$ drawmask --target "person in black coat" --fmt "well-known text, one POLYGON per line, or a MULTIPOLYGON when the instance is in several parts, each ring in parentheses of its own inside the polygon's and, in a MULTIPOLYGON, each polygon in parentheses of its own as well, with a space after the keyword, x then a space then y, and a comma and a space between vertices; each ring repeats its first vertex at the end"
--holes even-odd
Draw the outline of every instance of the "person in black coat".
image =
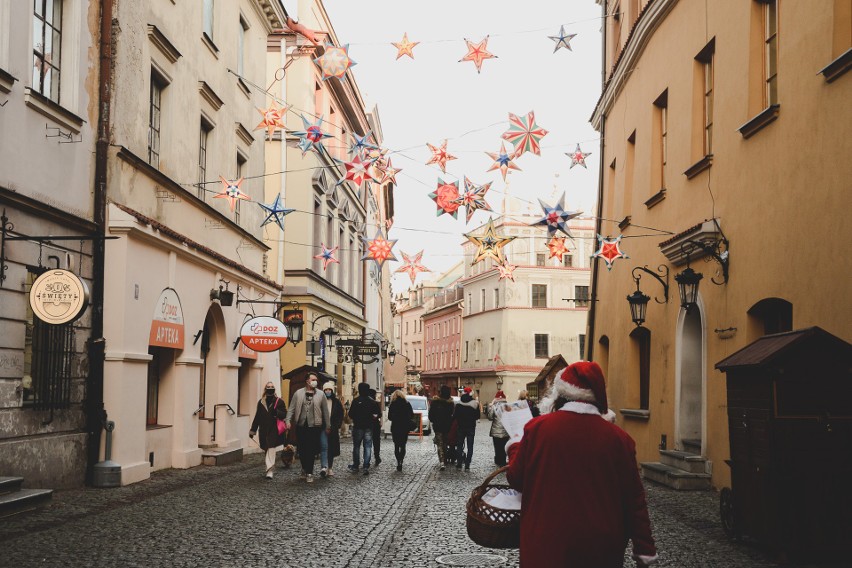
POLYGON ((391 432, 394 445, 394 452, 397 462, 397 471, 402 471, 402 466, 406 453, 406 447, 408 439, 408 435, 411 428, 411 421, 414 413, 411 405, 406 399, 405 393, 401 390, 397 390, 393 393, 388 412, 388 418, 391 422, 391 432))
POLYGON ((456 451, 457 462, 456 467, 461 470, 463 464, 466 470, 470 470, 470 465, 472 460, 475 431, 477 422, 480 417, 480 410, 479 403, 471 394, 471 388, 465 387, 464 392, 454 410, 454 420, 458 423, 456 451), (466 457, 463 453, 465 443, 467 446, 467 452, 466 457))
POLYGON ((278 420, 285 420, 287 415, 285 401, 277 397, 274 384, 270 381, 265 385, 264 395, 258 402, 255 416, 250 429, 249 437, 253 440, 259 429, 260 433, 258 442, 261 449, 266 452, 265 461, 266 471, 264 476, 268 479, 273 479, 273 470, 275 462, 276 448, 285 444, 284 434, 279 434, 278 427, 278 420))
POLYGON ((335 394, 336 384, 330 381, 323 384, 323 391, 326 398, 326 403, 330 408, 330 432, 322 431, 321 436, 321 466, 320 477, 333 476, 333 464, 334 458, 340 455, 340 431, 344 418, 344 409, 342 404, 335 394))
POLYGON ((449 386, 441 385, 439 392, 439 396, 433 398, 429 407, 428 416, 434 435, 434 440, 437 450, 439 462, 439 467, 443 470, 448 462, 454 458, 454 447, 450 447, 448 441, 448 437, 453 421, 454 405, 449 386))
POLYGON ((366 382, 358 383, 358 390, 359 396, 354 399, 349 410, 349 417, 352 422, 353 463, 348 466, 348 470, 352 473, 357 473, 360 469, 361 458, 360 449, 363 443, 363 471, 365 475, 369 473, 369 467, 372 454, 372 436, 374 427, 381 415, 381 410, 375 399, 369 397, 370 386, 366 382))

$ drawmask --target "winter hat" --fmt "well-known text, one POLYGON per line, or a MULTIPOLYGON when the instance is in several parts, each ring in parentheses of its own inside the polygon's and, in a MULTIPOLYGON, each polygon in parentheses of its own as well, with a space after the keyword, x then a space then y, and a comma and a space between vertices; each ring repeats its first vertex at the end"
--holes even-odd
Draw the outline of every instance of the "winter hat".
POLYGON ((495 395, 494 398, 497 399, 504 399, 506 398, 505 395, 502 390, 498 390, 495 395))
POLYGON ((466 394, 470 394, 472 391, 471 387, 464 387, 463 392, 466 394))
POLYGON ((370 388, 369 384, 364 382, 360 382, 362 383, 358 383, 358 390, 359 396, 368 396, 368 395, 370 388))
POLYGON ((450 397, 450 390, 449 386, 443 384, 440 388, 439 392, 439 396, 444 399, 449 399, 450 397))
POLYGON ((333 392, 336 388, 335 382, 329 381, 323 385, 322 389, 323 391, 328 390, 332 390, 333 392))
POLYGON ((596 362, 580 361, 569 366, 562 371, 553 382, 553 390, 560 396, 570 401, 581 401, 593 403, 598 409, 602 415, 606 413, 608 408, 604 377, 600 367, 596 362))

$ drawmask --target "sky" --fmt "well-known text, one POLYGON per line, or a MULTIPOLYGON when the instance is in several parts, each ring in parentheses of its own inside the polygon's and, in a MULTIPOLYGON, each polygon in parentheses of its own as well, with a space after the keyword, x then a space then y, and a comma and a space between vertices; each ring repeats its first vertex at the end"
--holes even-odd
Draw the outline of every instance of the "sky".
MULTIPOLYGON (((538 197, 553 205, 565 191, 567 208, 594 215, 598 173, 599 135, 588 122, 601 91, 601 8, 592 0, 529 0, 523 3, 500 0, 323 0, 341 44, 350 44, 349 55, 357 63, 352 70, 369 110, 376 104, 384 135, 383 146, 390 150, 394 168, 402 168, 394 194, 395 218, 389 237, 399 241, 394 251, 398 259, 424 250, 422 263, 434 273, 418 275, 417 283, 436 277, 462 259, 463 233, 473 231, 492 216, 499 217, 506 191, 539 214, 538 197), (550 132, 541 141, 541 156, 526 153, 515 161, 522 171, 512 172, 504 183, 499 170, 488 172, 493 162, 484 152, 498 152, 508 124, 508 112, 523 116, 534 110, 536 123, 550 132), (437 187, 438 178, 463 185, 465 176, 478 185, 493 181, 486 198, 495 213, 477 211, 468 225, 461 209, 456 220, 449 215, 436 216, 437 206, 427 195, 437 187), (479 74, 473 62, 458 62, 468 52, 464 39, 478 42, 488 35, 487 49, 498 58, 484 60, 479 74), (459 159, 448 162, 446 175, 436 165, 425 165, 432 155, 426 144, 439 145, 447 138, 447 150, 459 159), (406 55, 396 61, 397 50, 390 42, 400 42, 405 32, 416 45, 413 60, 406 55), (578 142, 587 153, 587 169, 572 165, 565 153, 574 150, 578 142), (547 36, 558 36, 562 24, 566 34, 578 34, 570 42, 572 50, 554 50, 556 43, 547 36)), ((395 274, 391 285, 395 294, 406 291, 410 285, 408 274, 395 274)), ((402 264, 390 263, 392 272, 402 264)))

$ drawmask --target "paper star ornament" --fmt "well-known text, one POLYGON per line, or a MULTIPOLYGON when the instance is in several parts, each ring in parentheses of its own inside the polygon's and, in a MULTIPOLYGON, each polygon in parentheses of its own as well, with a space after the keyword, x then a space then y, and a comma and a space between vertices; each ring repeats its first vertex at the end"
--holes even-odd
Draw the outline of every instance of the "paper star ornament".
POLYGON ((430 160, 426 162, 426 165, 434 164, 438 164, 442 172, 446 173, 445 167, 447 161, 454 160, 457 158, 448 153, 447 148, 447 140, 444 140, 442 144, 437 147, 427 143, 427 145, 432 153, 432 156, 430 160))
POLYGON ((302 151, 304 156, 310 149, 315 147, 319 150, 323 147, 322 140, 332 136, 322 131, 322 126, 324 118, 321 116, 316 124, 309 122, 304 115, 300 115, 304 126, 304 131, 297 131, 292 133, 300 138, 299 147, 302 151))
POLYGON ((434 200, 437 206, 437 217, 446 214, 450 214, 453 218, 457 218, 458 210, 460 206, 458 201, 460 196, 459 191, 459 182, 457 181, 450 183, 445 182, 439 178, 437 187, 435 191, 429 194, 429 197, 434 200))
POLYGON ((342 47, 336 47, 330 44, 325 44, 325 50, 323 55, 313 60, 318 64, 322 72, 322 81, 332 77, 336 77, 342 80, 346 71, 356 63, 349 58, 348 51, 348 43, 342 47))
POLYGON ((269 223, 274 222, 284 231, 284 217, 296 210, 295 209, 285 208, 280 194, 277 194, 272 204, 258 203, 263 210, 267 213, 267 217, 261 224, 262 227, 269 223))
POLYGON ((464 180, 465 192, 455 201, 460 205, 466 207, 466 223, 469 223, 476 210, 492 211, 491 206, 485 201, 485 195, 490 188, 492 181, 482 185, 476 185, 465 176, 464 180))
POLYGON ((419 253, 410 257, 404 252, 401 253, 404 261, 403 265, 394 272, 397 273, 407 273, 409 276, 412 284, 414 284, 418 272, 432 272, 420 263, 423 255, 423 249, 419 253))
POLYGON ((478 73, 482 72, 481 71, 482 62, 486 59, 494 58, 498 57, 487 51, 487 43, 490 36, 486 36, 484 39, 477 43, 472 42, 465 38, 465 41, 467 45, 468 53, 458 62, 472 61, 475 65, 478 73))
POLYGON ((548 131, 542 128, 535 123, 535 118, 534 111, 530 111, 526 116, 522 117, 509 113, 509 128, 501 137, 514 145, 514 157, 517 158, 526 152, 530 152, 536 155, 540 155, 540 142, 542 138, 548 134, 548 131))
POLYGON ((368 240, 362 237, 362 239, 367 247, 367 251, 361 260, 373 260, 377 265, 379 269, 386 260, 397 260, 392 251, 393 246, 396 244, 397 240, 390 240, 385 237, 380 228, 373 240, 368 240))
POLYGON ((569 249, 566 245, 566 237, 553 237, 548 241, 546 245, 549 250, 549 258, 553 258, 555 257, 561 259, 563 255, 568 253, 569 249))
POLYGON ((368 179, 373 179, 368 170, 370 162, 363 161, 359 156, 355 156, 351 162, 342 162, 346 170, 344 177, 340 179, 337 183, 338 186, 344 181, 348 180, 353 182, 356 186, 360 186, 368 179))
POLYGON ((357 156, 364 157, 369 150, 379 148, 368 141, 371 135, 371 131, 369 130, 361 137, 354 133, 351 134, 351 142, 348 150, 349 156, 357 156))
POLYGON ((575 151, 567 153, 566 154, 571 160, 571 164, 570 169, 577 165, 580 165, 587 169, 585 158, 591 154, 591 152, 587 153, 582 152, 579 144, 577 144, 575 151))
POLYGON ((500 170, 504 181, 506 181, 506 176, 510 169, 511 170, 520 171, 521 169, 514 163, 513 159, 514 155, 506 153, 505 143, 501 143, 501 150, 495 153, 485 152, 494 162, 492 166, 486 171, 492 171, 496 169, 500 170))
POLYGON ((220 179, 223 185, 223 189, 221 193, 215 195, 214 198, 222 198, 228 200, 231 211, 234 211, 237 201, 249 199, 249 197, 241 191, 240 186, 244 179, 243 177, 234 182, 229 181, 220 175, 220 179))
POLYGON ((407 36, 407 33, 404 33, 403 39, 398 43, 392 43, 393 46, 396 47, 398 51, 396 59, 400 59, 404 55, 406 55, 413 59, 414 59, 413 48, 421 42, 410 42, 407 36))
POLYGON ((398 168, 393 168, 391 159, 389 157, 384 164, 376 165, 375 169, 379 175, 373 175, 373 177, 380 185, 389 182, 397 185, 396 175, 403 170, 398 168))
POLYGON ((276 129, 284 129, 285 125, 283 121, 287 108, 278 108, 274 102, 268 109, 257 109, 263 118, 263 119, 254 130, 265 128, 268 134, 268 138, 271 139, 276 129))
POLYGON ((579 211, 566 211, 564 208, 565 193, 563 195, 555 206, 550 206, 539 198, 539 202, 543 210, 543 217, 532 225, 547 225, 548 237, 554 237, 557 231, 561 231, 569 237, 573 238, 567 223, 572 219, 579 216, 583 213, 579 211))
POLYGON ((570 45, 570 41, 578 34, 565 34, 564 25, 559 27, 561 28, 557 36, 547 36, 555 42, 554 53, 563 47, 570 51, 573 51, 570 45))
POLYGON ((339 265, 339 260, 333 255, 338 249, 340 247, 334 247, 333 249, 325 247, 324 243, 321 243, 321 253, 313 257, 313 258, 322 260, 323 266, 323 270, 325 271, 330 263, 338 263, 339 265))
POLYGON ((471 266, 486 258, 493 258, 498 265, 505 264, 505 258, 502 248, 517 237, 508 237, 497 234, 493 224, 493 219, 489 219, 484 233, 480 236, 476 236, 469 234, 464 235, 469 241, 478 247, 473 259, 471 266))
POLYGON ((516 265, 512 265, 507 261, 503 264, 497 266, 499 276, 498 280, 506 279, 510 280, 514 282, 515 280, 514 276, 514 272, 517 267, 516 265))
POLYGON ((599 247, 597 251, 595 251, 592 257, 600 257, 605 261, 608 270, 611 270, 614 261, 620 258, 629 258, 620 248, 621 235, 614 239, 605 238, 598 234, 597 237, 599 243, 599 247))

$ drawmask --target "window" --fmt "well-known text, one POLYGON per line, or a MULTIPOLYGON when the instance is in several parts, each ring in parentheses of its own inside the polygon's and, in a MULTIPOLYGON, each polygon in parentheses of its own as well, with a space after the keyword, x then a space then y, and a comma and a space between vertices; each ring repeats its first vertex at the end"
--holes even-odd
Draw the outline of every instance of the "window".
POLYGON ((632 196, 634 184, 635 154, 636 131, 634 129, 627 139, 625 162, 623 190, 622 216, 626 219, 630 215, 632 208, 632 196))
POLYGON ((575 286, 574 292, 575 302, 575 307, 589 307, 589 286, 575 286))
POLYGON ((549 334, 534 334, 534 344, 535 358, 549 358, 549 334))
POLYGON ((486 293, 484 289, 480 289, 480 311, 484 311, 486 308, 486 293))
MULTIPOLYGON (((148 153, 148 163, 159 170, 160 143, 161 137, 161 121, 162 93, 165 87, 165 83, 161 80, 159 76, 152 72, 150 84, 149 112, 148 153)), ((198 191, 203 191, 200 187, 198 191)))
POLYGON ((203 0, 203 32, 211 42, 214 38, 214 0, 203 0))
POLYGON ((472 311, 472 293, 468 293, 467 303, 466 310, 469 315, 472 311))
POLYGON ((500 307, 500 303, 499 288, 495 288, 493 292, 494 292, 494 305, 495 309, 500 307))
MULTIPOLYGON (((238 153, 236 161, 236 174, 235 179, 238 180, 244 177, 244 173, 245 165, 247 161, 245 157, 238 153)), ((238 199, 235 203, 234 214, 235 222, 238 226, 240 222, 241 212, 241 204, 242 200, 238 199)), ((205 152, 206 155, 206 149, 205 152)))
MULTIPOLYGON (((314 201, 313 215, 311 220, 313 231, 313 244, 315 247, 322 244, 323 242, 321 234, 321 210, 322 206, 318 196, 315 196, 314 201)), ((319 272, 321 269, 321 260, 315 257, 313 259, 313 268, 314 272, 319 272)))
POLYGON ((585 334, 578 334, 579 354, 579 360, 585 360, 585 338, 586 338, 585 334))
POLYGON ((546 264, 546 254, 544 253, 536 253, 536 266, 545 266, 546 264))
POLYGON ((469 359, 469 341, 465 341, 465 345, 464 354, 465 352, 464 360, 465 364, 469 359))
POLYGON ((778 43, 778 25, 777 0, 767 0, 763 6, 764 20, 764 80, 765 84, 764 97, 764 108, 778 103, 777 86, 777 65, 778 43))
POLYGON ((146 414, 146 425, 150 426, 158 424, 158 405, 161 376, 164 360, 168 354, 166 348, 149 347, 149 353, 152 357, 148 364, 147 381, 146 414))
POLYGON ((59 104, 60 90, 60 73, 62 38, 62 12, 63 2, 59 0, 34 0, 33 39, 33 76, 32 89, 53 101, 59 104))
POLYGON ((251 390, 251 370, 252 360, 244 358, 239 358, 240 366, 238 370, 238 388, 237 409, 238 415, 250 415, 254 408, 255 399, 251 390))
POLYGON ((491 336, 490 341, 490 345, 488 354, 489 358, 489 360, 496 361, 497 357, 497 354, 495 346, 495 338, 491 336))
POLYGON ((249 24, 241 15, 239 19, 238 38, 238 74, 243 77, 245 73, 244 67, 245 59, 245 33, 249 28, 249 24))
MULTIPOLYGON (((668 128, 668 90, 666 89, 658 97, 654 102, 654 122, 653 126, 655 143, 651 150, 652 152, 652 162, 655 166, 652 170, 652 176, 651 191, 655 193, 666 188, 666 174, 668 154, 667 134, 668 128)), ((645 205, 650 205, 647 201, 645 205)))
POLYGON ((532 307, 547 308, 547 285, 537 284, 532 284, 532 307))
POLYGON ((565 267, 572 267, 573 265, 573 255, 569 254, 563 254, 562 259, 562 266, 565 267))
POLYGON ((766 335, 790 331, 793 329, 792 324, 793 316, 792 311, 793 305, 789 302, 779 298, 768 298, 758 302, 748 310, 748 314, 757 325, 759 333, 766 335))
POLYGON ((480 359, 481 354, 482 350, 482 344, 481 339, 476 339, 475 344, 475 352, 474 356, 476 361, 479 361, 480 359))
POLYGON ((714 103, 714 71, 715 37, 702 50, 695 59, 701 64, 702 98, 702 110, 703 140, 702 147, 704 156, 708 156, 712 154, 713 117, 714 103))
POLYGON ((632 331, 629 337, 633 340, 638 362, 639 409, 645 410, 649 410, 650 370, 650 346, 651 336, 650 331, 646 328, 640 327, 632 331))
POLYGON ((206 193, 205 188, 207 169, 207 154, 209 134, 213 127, 207 121, 202 118, 200 125, 199 147, 198 168, 198 182, 197 195, 200 200, 205 201, 206 193))
POLYGON ((621 12, 620 2, 615 2, 609 13, 611 16, 610 26, 609 67, 613 64, 617 58, 621 47, 622 19, 623 14, 621 12))
POLYGON ((409 323, 407 320, 405 323, 405 335, 408 335, 409 333, 409 323))

